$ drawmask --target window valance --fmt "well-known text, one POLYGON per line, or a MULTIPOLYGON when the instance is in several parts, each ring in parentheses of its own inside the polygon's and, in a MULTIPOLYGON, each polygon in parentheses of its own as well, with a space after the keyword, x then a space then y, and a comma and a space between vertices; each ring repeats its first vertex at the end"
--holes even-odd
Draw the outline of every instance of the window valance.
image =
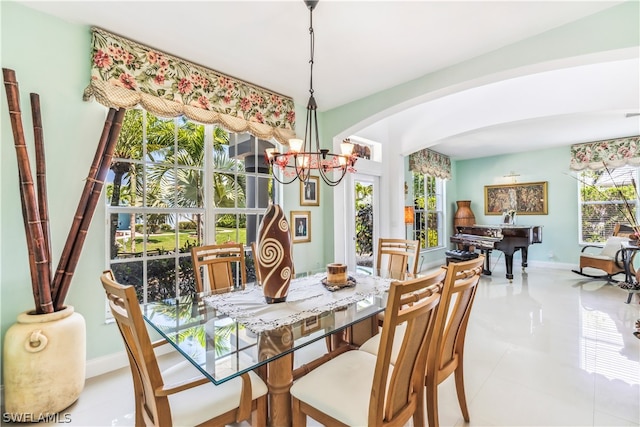
POLYGON ((248 132, 262 139, 274 138, 285 145, 290 138, 295 138, 295 108, 292 98, 281 95, 260 87, 200 66, 110 33, 98 28, 92 28, 92 51, 91 82, 84 92, 84 101, 93 97, 104 106, 129 109, 139 104, 147 110, 160 117, 175 117, 183 115, 192 120, 202 123, 218 124, 232 132, 248 132))
POLYGON ((443 179, 451 179, 451 162, 449 157, 428 149, 424 149, 409 155, 409 170, 416 173, 420 173, 443 179))
POLYGON ((627 137, 580 144, 575 144, 571 146, 571 151, 570 170, 581 170, 587 168, 595 170, 604 168, 604 165, 614 167, 619 167, 625 165, 640 165, 640 136, 627 137))

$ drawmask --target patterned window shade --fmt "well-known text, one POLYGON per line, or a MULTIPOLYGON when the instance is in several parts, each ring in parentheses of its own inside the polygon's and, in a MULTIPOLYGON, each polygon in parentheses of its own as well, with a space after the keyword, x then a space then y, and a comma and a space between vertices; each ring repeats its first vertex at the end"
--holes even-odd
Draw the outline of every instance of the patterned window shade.
POLYGON ((451 179, 451 162, 449 157, 428 149, 424 149, 409 155, 409 168, 412 172, 425 174, 431 176, 443 179, 451 179))
POLYGON ((295 138, 295 109, 293 99, 200 66, 115 35, 98 28, 93 28, 91 81, 84 93, 84 101, 90 100, 92 96, 99 102, 108 107, 129 109, 139 104, 153 114, 164 117, 174 117, 182 115, 196 122, 219 125, 232 132, 248 132, 261 139, 275 139, 284 144, 291 138, 295 138))
POLYGON ((586 168, 594 170, 599 169, 603 169, 605 165, 608 167, 618 167, 626 165, 636 166, 640 165, 640 136, 629 137, 579 144, 571 145, 571 151, 570 170, 582 170, 586 168))

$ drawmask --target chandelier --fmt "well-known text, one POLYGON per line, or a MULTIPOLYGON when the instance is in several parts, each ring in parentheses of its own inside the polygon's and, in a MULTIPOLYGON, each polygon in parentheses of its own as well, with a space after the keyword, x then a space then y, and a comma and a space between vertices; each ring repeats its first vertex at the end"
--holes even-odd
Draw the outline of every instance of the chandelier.
POLYGON ((270 166, 273 177, 282 184, 288 184, 300 179, 306 186, 313 171, 317 171, 322 180, 329 186, 337 186, 348 172, 355 172, 353 167, 358 157, 353 152, 354 145, 347 139, 341 143, 341 154, 330 153, 328 149, 320 149, 317 118, 317 105, 314 97, 313 82, 314 47, 314 32, 312 22, 312 13, 319 0, 304 0, 310 12, 310 24, 309 28, 310 38, 310 96, 307 106, 307 112, 304 139, 289 139, 289 150, 284 153, 278 152, 276 148, 265 149, 265 157, 270 166), (315 140, 315 151, 311 150, 315 140))

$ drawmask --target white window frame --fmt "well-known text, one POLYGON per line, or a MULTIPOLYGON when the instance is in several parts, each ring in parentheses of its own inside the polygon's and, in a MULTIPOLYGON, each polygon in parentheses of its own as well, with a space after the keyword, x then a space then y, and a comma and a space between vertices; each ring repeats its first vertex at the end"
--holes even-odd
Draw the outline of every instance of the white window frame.
MULTIPOLYGON (((214 207, 213 175, 216 171, 213 164, 214 136, 215 125, 204 125, 204 158, 202 167, 197 167, 174 164, 174 167, 197 169, 203 173, 204 199, 202 207, 192 208, 176 207, 160 208, 147 206, 146 200, 142 200, 142 206, 111 206, 105 192, 106 221, 105 232, 105 243, 106 265, 109 269, 114 264, 132 262, 132 259, 111 259, 110 237, 110 223, 111 215, 123 213, 145 215, 160 213, 174 215, 178 218, 182 215, 190 215, 199 214, 203 215, 205 225, 202 245, 215 243, 216 237, 216 229, 215 224, 216 216, 222 214, 256 214, 259 222, 259 215, 263 215, 266 207, 238 207, 237 202, 234 207, 218 208, 214 207)), ((176 270, 180 258, 190 257, 190 253, 177 251, 173 253, 160 255, 148 256, 146 250, 146 241, 143 241, 140 255, 135 257, 135 262, 142 262, 142 269, 143 303, 148 302, 147 286, 148 282, 148 262, 164 259, 175 259, 176 270)), ((143 152, 141 160, 126 159, 118 159, 127 162, 144 165, 147 157, 146 112, 143 117, 143 152)), ((268 173, 239 171, 235 170, 234 175, 253 176, 257 179, 271 179, 268 173)), ((282 194, 277 183, 273 181, 273 190, 277 198, 282 194)), ((230 145, 238 142, 238 135, 230 131, 230 145)), ((177 279, 174 292, 176 296, 181 295, 177 279)), ((259 141, 256 137, 253 141, 256 145, 254 150, 258 148, 259 141)), ((146 233, 146 220, 143 224, 143 233, 146 233)), ((107 320, 112 318, 107 307, 107 320)), ((146 185, 146 172, 142 179, 146 185)), ((174 143, 178 143, 176 125, 176 137, 174 143)), ((249 242, 244 242, 248 248, 249 242)), ((145 191, 143 198, 147 196, 145 191)))
POLYGON ((428 236, 429 234, 428 221, 425 220, 425 225, 424 234, 427 239, 420 239, 421 243, 421 251, 430 251, 442 249, 445 245, 445 212, 444 208, 445 204, 445 180, 440 178, 428 176, 429 175, 412 172, 412 186, 416 176, 421 176, 423 181, 423 186, 425 189, 425 194, 417 194, 415 188, 411 188, 414 199, 422 195, 425 199, 425 207, 423 208, 414 205, 415 210, 414 212, 415 218, 413 226, 410 227, 410 238, 414 240, 418 240, 424 229, 415 227, 418 222, 418 218, 422 215, 427 218, 432 214, 436 214, 438 227, 436 230, 438 238, 437 246, 428 246, 428 236), (435 179, 435 191, 433 195, 436 198, 435 209, 429 209, 427 201, 430 196, 426 191, 429 187, 427 183, 428 179, 435 179))
MULTIPOLYGON (((591 170, 585 170, 577 172, 576 177, 578 184, 577 188, 578 216, 578 236, 579 244, 604 244, 608 237, 612 235, 614 223, 618 221, 610 221, 605 218, 599 218, 595 217, 590 221, 591 227, 586 231, 583 226, 583 214, 585 205, 590 205, 594 206, 601 205, 617 205, 616 214, 621 222, 627 222, 624 220, 627 210, 624 201, 619 198, 612 198, 608 201, 595 201, 585 202, 582 197, 582 190, 585 186, 602 188, 603 195, 607 188, 611 188, 612 181, 617 186, 629 185, 633 181, 638 183, 638 167, 628 165, 617 168, 610 167, 608 171, 604 169, 598 172, 602 175, 599 182, 606 184, 598 187, 598 182, 595 183, 591 177, 595 172, 591 170)), ((630 197, 626 200, 637 219, 637 211, 640 204, 637 191, 634 199, 630 197)))

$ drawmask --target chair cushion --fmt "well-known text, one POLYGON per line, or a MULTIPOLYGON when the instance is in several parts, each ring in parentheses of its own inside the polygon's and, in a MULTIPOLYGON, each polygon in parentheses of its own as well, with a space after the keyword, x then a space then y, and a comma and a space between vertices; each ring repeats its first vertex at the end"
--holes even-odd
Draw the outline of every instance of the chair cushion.
MULTIPOLYGON (((407 323, 403 323, 398 325, 394 338, 391 355, 390 362, 393 365, 395 365, 402 343, 406 329, 407 323)), ((379 350, 380 340, 381 333, 378 333, 363 343, 359 348, 360 351, 364 351, 369 353, 373 355, 377 355, 379 350)))
MULTIPOLYGON (((169 396, 172 418, 173 426, 193 426, 234 409, 239 406, 242 383, 241 378, 236 378, 217 386, 210 382, 169 396)), ((201 377, 202 373, 189 362, 177 364, 162 372, 164 383, 169 385, 195 377, 201 377)), ((249 372, 252 388, 252 398, 254 399, 267 394, 267 386, 255 373, 249 372)))
MULTIPOLYGON (((348 351, 320 366, 296 381, 290 391, 293 396, 347 425, 354 426, 367 426, 368 420, 369 402, 377 358, 376 356, 364 351, 348 351)), ((394 366, 390 365, 390 376, 394 366)))
POLYGON ((615 256, 617 251, 621 249, 623 243, 628 241, 629 238, 616 236, 613 236, 608 238, 602 250, 599 255, 612 258, 612 260, 615 256))
POLYGON ((583 254, 582 253, 581 258, 594 259, 608 261, 613 261, 614 259, 613 257, 609 256, 602 255, 598 254, 583 254))

